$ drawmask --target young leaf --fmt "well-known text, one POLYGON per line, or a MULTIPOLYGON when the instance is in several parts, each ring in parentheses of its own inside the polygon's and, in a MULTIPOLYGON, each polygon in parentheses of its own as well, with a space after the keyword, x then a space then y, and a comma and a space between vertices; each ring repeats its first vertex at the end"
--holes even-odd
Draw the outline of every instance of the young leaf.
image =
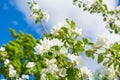
POLYGON ((98 57, 98 64, 102 62, 104 59, 104 55, 103 54, 99 54, 98 57))

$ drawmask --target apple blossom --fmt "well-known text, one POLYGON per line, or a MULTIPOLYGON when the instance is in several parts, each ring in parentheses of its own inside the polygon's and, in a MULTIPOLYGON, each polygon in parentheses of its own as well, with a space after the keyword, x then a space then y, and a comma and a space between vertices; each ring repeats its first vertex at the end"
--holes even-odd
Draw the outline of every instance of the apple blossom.
POLYGON ((83 5, 86 6, 84 7, 88 9, 94 4, 94 0, 83 0, 83 5))
POLYGON ((51 47, 56 46, 61 46, 59 47, 63 46, 63 42, 60 40, 56 38, 55 38, 51 40, 46 38, 46 37, 42 40, 40 40, 40 43, 42 44, 37 44, 35 48, 34 48, 36 52, 36 54, 39 54, 44 55, 42 54, 50 50, 51 47))
POLYGON ((41 76, 41 79, 39 80, 46 80, 46 74, 43 73, 41 76))
POLYGON ((18 78, 15 80, 24 80, 22 78, 18 78))
POLYGON ((103 35, 99 35, 97 39, 96 40, 95 45, 94 43, 93 48, 99 48, 103 47, 107 45, 108 38, 107 37, 103 35))
POLYGON ((82 67, 84 68, 80 68, 80 71, 83 77, 86 76, 88 76, 89 80, 94 80, 93 76, 91 71, 87 69, 89 68, 85 67, 82 67))
POLYGON ((48 73, 54 74, 54 73, 58 72, 58 68, 56 64, 55 65, 56 60, 54 59, 50 59, 52 60, 47 61, 49 60, 46 60, 47 68, 43 68, 41 73, 43 74, 48 73))
POLYGON ((26 66, 27 68, 31 68, 35 66, 35 63, 33 62, 28 62, 26 66))
POLYGON ((33 10, 37 11, 40 10, 40 6, 37 4, 33 4, 33 7, 32 5, 31 10, 35 11, 33 10))
POLYGON ((9 77, 15 77, 16 75, 16 71, 12 65, 9 65, 9 77))
POLYGON ((81 34, 82 36, 82 29, 80 29, 77 27, 76 26, 75 30, 71 31, 74 32, 80 36, 81 34))
POLYGON ((38 13, 34 13, 32 12, 31 14, 31 18, 35 20, 39 17, 39 14, 38 13))
POLYGON ((76 63, 78 67, 80 67, 84 65, 83 58, 82 60, 81 56, 77 56, 73 54, 70 54, 69 52, 68 57, 71 61, 73 64, 75 62, 76 63))
POLYGON ((10 64, 9 67, 10 70, 14 69, 13 65, 10 64))
POLYGON ((56 61, 56 59, 52 59, 50 60, 46 59, 46 62, 47 66, 48 66, 55 63, 56 61))
POLYGON ((65 68, 61 68, 60 70, 59 68, 59 76, 64 77, 67 75, 66 72, 67 70, 65 68))
POLYGON ((23 74, 22 77, 22 79, 29 79, 29 75, 23 74))
POLYGON ((5 51, 5 49, 6 48, 2 47, 1 46, 0 51, 5 51))
POLYGON ((43 68, 41 72, 43 74, 44 73, 48 73, 53 74, 57 72, 58 72, 58 68, 56 64, 52 64, 47 67, 48 68, 43 68))
POLYGON ((6 59, 4 62, 5 66, 6 65, 10 62, 9 59, 6 59))
POLYGON ((47 13, 49 12, 43 12, 43 19, 45 22, 49 22, 48 21, 50 17, 51 16, 47 13))
POLYGON ((65 21, 66 22, 58 23, 57 25, 52 27, 51 32, 52 34, 56 34, 60 31, 62 27, 69 28, 70 27, 68 23, 65 21))
POLYGON ((63 46, 60 50, 60 54, 68 55, 66 54, 68 54, 68 50, 64 47, 63 46))
POLYGON ((9 77, 15 77, 16 73, 16 70, 9 70, 9 77))
POLYGON ((116 77, 116 72, 112 67, 108 68, 106 67, 105 66, 104 71, 100 72, 99 77, 100 80, 103 80, 105 78, 109 80, 118 80, 117 75, 116 77))
POLYGON ((115 25, 118 27, 120 27, 120 20, 115 20, 115 25))
POLYGON ((116 11, 120 11, 120 6, 117 6, 116 9, 116 11))
POLYGON ((34 48, 36 52, 35 54, 39 55, 39 54, 43 55, 43 46, 39 45, 41 44, 36 44, 36 47, 34 48))

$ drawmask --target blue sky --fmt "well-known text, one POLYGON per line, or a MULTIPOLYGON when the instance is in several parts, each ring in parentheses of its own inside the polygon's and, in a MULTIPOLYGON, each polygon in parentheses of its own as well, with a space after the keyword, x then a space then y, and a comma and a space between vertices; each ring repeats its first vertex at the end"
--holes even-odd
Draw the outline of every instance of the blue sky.
MULTIPOLYGON (((50 14, 50 21, 46 23, 43 23, 46 25, 48 32, 51 27, 59 22, 63 21, 65 18, 69 18, 77 22, 78 27, 82 27, 83 31, 83 36, 85 36, 93 40, 94 41, 97 35, 101 34, 107 34, 108 33, 104 26, 105 26, 105 24, 102 20, 102 17, 99 15, 90 15, 89 13, 85 12, 84 12, 80 9, 79 9, 75 6, 72 5, 72 0, 40 0, 36 0, 40 5, 42 9, 43 10, 47 10, 50 14), (60 6, 61 5, 63 6, 60 6), (96 27, 97 26, 99 27, 96 27)), ((44 32, 40 24, 39 25, 35 25, 32 19, 29 18, 30 13, 28 5, 27 6, 26 1, 30 1, 28 0, 1 0, 0 5, 0 45, 8 43, 8 41, 12 39, 10 35, 10 33, 8 29, 10 27, 14 29, 18 32, 20 30, 26 33, 28 33, 32 34, 35 38, 39 38, 44 32)), ((120 4, 120 2, 118 3, 115 2, 118 0, 105 0, 108 5, 110 9, 114 9, 117 5, 115 4, 120 4), (110 1, 112 2, 107 2, 110 1)), ((111 42, 113 42, 119 39, 120 39, 118 36, 112 35, 111 34, 110 39, 112 38, 111 42)), ((90 68, 92 68, 93 64, 91 64, 91 60, 87 60, 86 56, 84 59, 86 59, 87 65, 89 65, 90 68)), ((95 65, 97 64, 96 62, 95 65)), ((99 67, 98 65, 97 67, 99 67)))
POLYGON ((24 14, 19 11, 16 7, 17 6, 12 5, 12 3, 8 0, 2 0, 0 3, 0 46, 5 43, 9 43, 7 42, 12 39, 10 35, 10 33, 8 29, 8 28, 12 28, 18 32, 20 30, 26 33, 28 33, 32 34, 35 38, 39 38, 41 36, 35 32, 34 29, 31 28, 31 25, 30 25, 25 21, 24 16, 25 18, 24 14))

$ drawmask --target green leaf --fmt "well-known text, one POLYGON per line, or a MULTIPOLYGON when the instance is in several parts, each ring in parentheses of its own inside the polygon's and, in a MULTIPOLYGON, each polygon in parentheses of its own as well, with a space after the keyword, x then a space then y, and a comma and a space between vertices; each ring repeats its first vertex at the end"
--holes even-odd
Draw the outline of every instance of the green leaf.
POLYGON ((89 50, 85 52, 86 56, 91 58, 94 59, 94 53, 91 51, 89 50))
POLYGON ((31 4, 31 2, 27 2, 27 4, 31 4))
POLYGON ((74 48, 77 52, 82 51, 84 50, 84 46, 81 44, 84 44, 80 41, 77 41, 77 42, 74 47, 74 48))
POLYGON ((76 24, 75 23, 74 21, 71 21, 71 25, 70 23, 72 29, 74 29, 76 24))
POLYGON ((81 4, 78 4, 78 7, 81 8, 81 4))
POLYGON ((98 64, 102 62, 104 59, 104 55, 102 53, 98 55, 98 64))
POLYGON ((82 37, 82 40, 85 45, 89 43, 89 40, 88 39, 84 37, 83 39, 82 37))
POLYGON ((16 38, 17 36, 16 32, 14 32, 16 31, 11 28, 9 28, 9 30, 11 34, 12 37, 16 38))
POLYGON ((102 3, 102 0, 99 0, 100 3, 102 3))
POLYGON ((77 76, 79 72, 80 71, 76 68, 71 68, 73 67, 67 69, 67 73, 68 75, 67 76, 68 80, 77 80, 78 77, 77 76))

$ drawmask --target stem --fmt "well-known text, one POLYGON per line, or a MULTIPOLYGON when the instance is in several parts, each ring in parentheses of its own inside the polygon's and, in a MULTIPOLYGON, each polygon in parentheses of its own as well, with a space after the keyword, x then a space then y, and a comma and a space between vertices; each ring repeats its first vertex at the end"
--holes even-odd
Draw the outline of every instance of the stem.
POLYGON ((42 22, 41 20, 41 24, 45 32, 46 34, 47 32, 47 31, 43 23, 42 22))
MULTIPOLYGON (((112 59, 109 57, 105 56, 105 58, 112 59)), ((95 52, 96 55, 98 55, 100 54, 95 52)))

